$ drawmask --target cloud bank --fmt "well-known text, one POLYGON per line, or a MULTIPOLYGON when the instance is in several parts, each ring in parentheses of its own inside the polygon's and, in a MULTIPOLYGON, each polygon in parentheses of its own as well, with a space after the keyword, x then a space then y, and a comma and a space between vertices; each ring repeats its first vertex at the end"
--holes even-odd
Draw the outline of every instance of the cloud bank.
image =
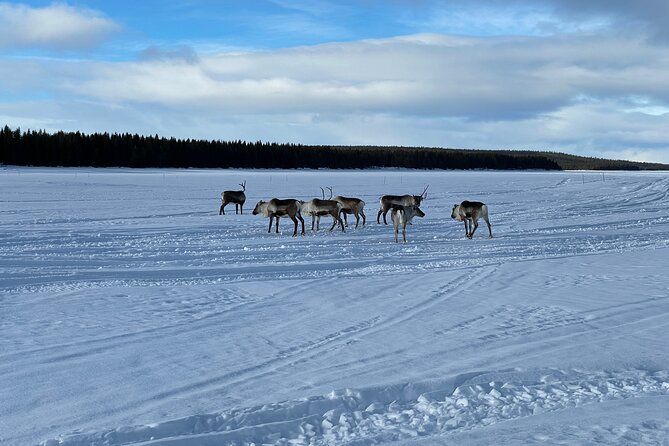
POLYGON ((93 10, 76 8, 65 4, 57 3, 41 8, 36 8, 21 4, 5 3, 0 3, 0 49, 9 50, 28 48, 32 48, 56 50, 79 50, 93 48, 111 33, 120 29, 119 25, 98 12, 93 10))
MULTIPOLYGON (((0 118, 11 124, 51 130, 117 131, 191 138, 263 140, 312 144, 365 144, 554 150, 590 156, 669 162, 669 60, 658 18, 643 6, 627 17, 629 7, 622 2, 593 1, 582 7, 578 2, 545 0, 531 3, 542 8, 538 17, 548 17, 563 24, 555 34, 467 36, 438 33, 416 33, 402 36, 266 50, 214 52, 200 52, 181 43, 172 47, 146 46, 131 60, 113 62, 81 59, 10 59, 1 63, 0 118), (585 23, 617 23, 620 28, 601 30, 579 25, 585 23)), ((98 13, 52 6, 88 20, 106 20, 98 13)), ((654 0, 658 7, 657 17, 663 17, 667 9, 654 0)), ((290 7, 304 9, 302 2, 289 2, 290 7)), ((481 2, 494 6, 502 3, 490 0, 481 2)), ((516 1, 526 9, 530 2, 516 1)))

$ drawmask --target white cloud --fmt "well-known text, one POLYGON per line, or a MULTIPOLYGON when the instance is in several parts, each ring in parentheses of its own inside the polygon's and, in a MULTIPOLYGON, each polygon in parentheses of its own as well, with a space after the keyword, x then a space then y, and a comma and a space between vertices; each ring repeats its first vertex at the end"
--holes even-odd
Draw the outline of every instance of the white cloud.
POLYGON ((41 8, 34 8, 26 5, 9 3, 0 3, 0 49, 10 50, 21 48, 33 48, 55 50, 78 50, 91 48, 97 45, 109 34, 119 29, 119 25, 95 10, 78 8, 61 3, 55 3, 49 6, 41 8))
POLYGON ((152 51, 156 57, 130 62, 18 60, 0 69, 0 76, 25 90, 47 88, 56 105, 7 103, 0 107, 0 114, 17 117, 14 125, 27 118, 56 123, 50 130, 117 131, 170 135, 186 138, 259 139, 295 143, 414 145, 471 148, 500 148, 554 150, 594 156, 621 157, 669 162, 669 114, 650 113, 669 107, 669 79, 664 75, 669 69, 665 48, 639 39, 571 35, 567 37, 470 38, 427 34, 261 52, 243 52, 196 55, 183 49, 175 52, 152 51))
POLYGON ((533 38, 451 38, 447 36, 425 35, 402 38, 332 44, 264 52, 206 55, 186 61, 165 59, 92 65, 88 79, 71 84, 72 92, 111 102, 143 102, 172 107, 200 107, 246 113, 291 112, 380 112, 407 115, 466 118, 472 120, 521 119, 553 111, 586 97, 603 98, 620 98, 634 95, 648 97, 657 105, 669 102, 669 81, 664 74, 669 70, 664 48, 645 44, 642 40, 583 37, 555 39, 533 38))

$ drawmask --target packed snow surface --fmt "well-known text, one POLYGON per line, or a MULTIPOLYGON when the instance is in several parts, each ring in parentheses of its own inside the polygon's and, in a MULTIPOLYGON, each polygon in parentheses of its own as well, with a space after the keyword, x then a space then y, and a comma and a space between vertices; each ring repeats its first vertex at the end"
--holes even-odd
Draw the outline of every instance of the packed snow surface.
POLYGON ((301 171, 49 169, 4 167, 0 177, 0 445, 46 445, 364 445, 395 442, 402 445, 453 444, 667 444, 669 429, 669 181, 668 173, 597 172, 301 171), (268 219, 250 214, 257 200, 275 197, 310 199, 328 185, 337 194, 364 199, 367 224, 329 232, 330 216, 316 233, 306 217, 306 235, 292 238, 293 222, 282 217, 279 234, 267 233, 268 219), (422 217, 407 228, 408 244, 395 244, 392 226, 375 223, 380 194, 418 194, 429 184, 422 217), (451 219, 451 207, 465 199, 488 204, 494 238, 489 239, 483 220, 472 241, 465 238, 464 225, 451 219), (247 181, 247 201, 241 216, 228 204, 225 215, 218 216, 221 191, 247 181))

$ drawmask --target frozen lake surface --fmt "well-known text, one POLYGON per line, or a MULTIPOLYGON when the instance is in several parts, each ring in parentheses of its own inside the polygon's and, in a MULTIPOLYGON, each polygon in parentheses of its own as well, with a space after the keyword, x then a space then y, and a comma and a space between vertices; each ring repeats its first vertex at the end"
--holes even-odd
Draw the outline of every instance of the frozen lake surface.
POLYGON ((665 444, 669 434, 669 174, 611 172, 301 171, 56 169, 4 167, 0 177, 0 445, 176 445, 267 444, 364 445, 394 442, 401 445, 454 444, 665 444), (267 233, 267 219, 250 214, 256 201, 273 197, 309 199, 330 185, 336 194, 362 197, 366 202, 367 226, 328 233, 330 218, 315 232, 293 238, 291 221, 282 218, 281 234, 267 233), (418 194, 429 184, 424 216, 408 227, 406 245, 393 243, 392 225, 375 224, 380 194, 418 194), (489 239, 483 221, 472 241, 465 238, 463 225, 450 219, 452 205, 466 199, 488 203, 495 238, 489 239), (220 192, 247 180, 245 214, 235 216, 233 204, 219 217, 220 192))

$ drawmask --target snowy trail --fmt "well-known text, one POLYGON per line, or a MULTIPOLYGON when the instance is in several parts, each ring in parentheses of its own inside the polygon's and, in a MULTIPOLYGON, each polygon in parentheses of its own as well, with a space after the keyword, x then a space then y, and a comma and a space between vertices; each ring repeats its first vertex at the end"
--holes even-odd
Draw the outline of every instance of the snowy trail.
POLYGON ((320 172, 51 169, 5 168, 0 175, 0 443, 9 445, 46 444, 170 445, 235 444, 373 444, 392 440, 409 445, 439 442, 516 444, 542 441, 613 444, 639 438, 658 443, 669 434, 668 393, 669 349, 665 340, 669 325, 669 175, 658 173, 593 173, 405 172, 320 172), (367 227, 290 237, 291 225, 282 220, 282 234, 267 234, 267 220, 249 215, 254 202, 272 196, 308 198, 320 193, 319 185, 332 185, 336 194, 359 195, 366 201, 367 227), (378 197, 383 193, 418 193, 430 184, 425 216, 408 228, 408 245, 394 244, 391 226, 375 224, 378 197), (487 239, 481 226, 474 240, 465 240, 463 227, 449 218, 453 202, 475 198, 489 203, 495 239, 487 239), (249 194, 245 215, 217 216, 221 189, 247 179, 249 194))
MULTIPOLYGON (((143 445, 209 445, 253 443, 272 444, 374 444, 418 437, 439 435, 446 438, 459 431, 479 428, 510 420, 602 402, 669 395, 669 374, 662 372, 650 374, 638 370, 625 373, 564 376, 560 371, 544 370, 536 382, 514 381, 514 373, 479 374, 458 385, 453 384, 466 377, 458 377, 454 380, 358 391, 350 389, 304 400, 279 403, 208 415, 200 415, 149 426, 128 427, 89 435, 72 436, 61 442, 51 443, 69 446, 94 446, 110 444, 143 445)), ((658 441, 669 433, 669 422, 665 422, 653 436, 658 441)))

